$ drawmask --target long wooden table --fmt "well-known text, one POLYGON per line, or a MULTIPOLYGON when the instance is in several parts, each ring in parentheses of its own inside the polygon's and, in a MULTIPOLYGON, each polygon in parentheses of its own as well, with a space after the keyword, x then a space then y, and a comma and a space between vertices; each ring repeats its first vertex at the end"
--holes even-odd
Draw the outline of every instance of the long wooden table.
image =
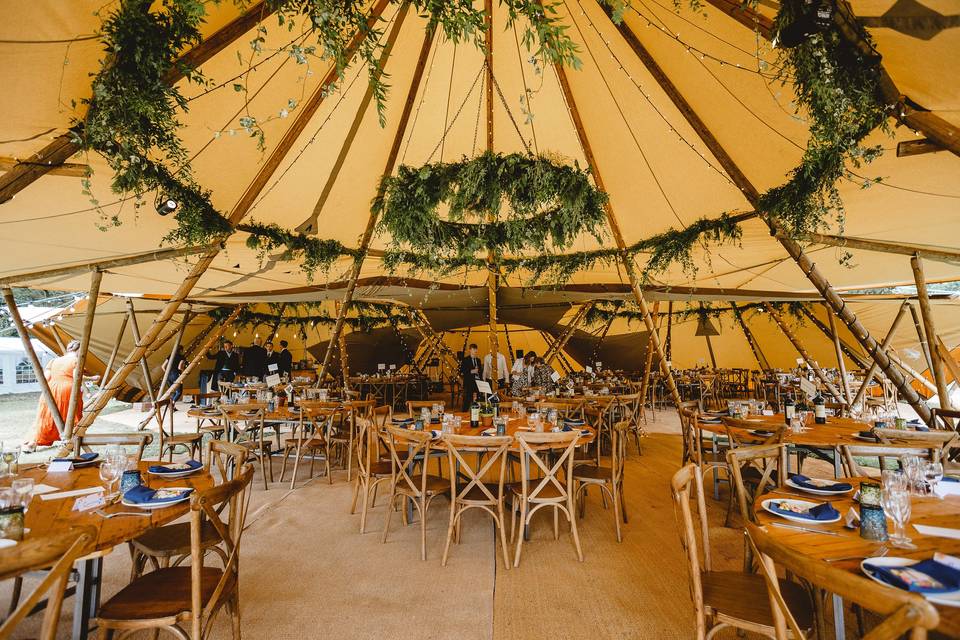
MULTIPOLYGON (((860 538, 858 531, 844 528, 843 522, 820 524, 814 522, 797 526, 832 532, 840 535, 810 533, 776 526, 765 526, 766 531, 777 540, 814 559, 843 558, 854 556, 869 557, 875 555, 881 544, 889 546, 889 556, 923 559, 929 558, 937 551, 952 555, 960 555, 960 540, 922 535, 912 527, 914 523, 960 529, 960 496, 948 496, 942 500, 931 497, 913 497, 912 502, 912 517, 905 531, 916 546, 917 550, 905 550, 860 538)), ((837 497, 817 496, 789 489, 764 494, 755 501, 754 510, 758 524, 765 525, 774 522, 793 524, 764 510, 761 505, 765 499, 790 499, 794 493, 796 498, 819 502, 829 500, 840 513, 845 515, 851 507, 860 509, 853 500, 853 492, 837 497)), ((940 605, 935 605, 940 615, 940 624, 936 629, 949 637, 960 637, 960 608, 940 605)), ((859 559, 830 562, 834 566, 862 576, 859 559)), ((856 478, 849 481, 855 486, 865 478, 856 478)), ((838 630, 838 639, 843 628, 841 624, 838 630)))
MULTIPOLYGON (((75 595, 72 637, 76 640, 88 638, 90 620, 95 617, 99 606, 102 571, 102 559, 112 548, 135 538, 152 528, 169 523, 186 514, 189 509, 189 501, 146 512, 150 516, 120 516, 108 519, 92 511, 82 512, 72 510, 76 497, 48 500, 35 495, 29 504, 25 519, 25 527, 30 530, 26 537, 47 535, 81 526, 92 528, 96 532, 94 552, 79 561, 79 575, 75 595)), ((51 473, 43 466, 24 470, 21 476, 33 478, 36 483, 56 487, 59 492, 101 486, 98 464, 67 472, 51 473)), ((159 463, 155 461, 141 461, 139 467, 145 484, 152 488, 188 486, 200 490, 213 486, 214 480, 206 469, 182 478, 165 479, 147 474, 147 467, 159 463)), ((103 508, 106 513, 121 511, 134 512, 139 509, 117 503, 103 508)))

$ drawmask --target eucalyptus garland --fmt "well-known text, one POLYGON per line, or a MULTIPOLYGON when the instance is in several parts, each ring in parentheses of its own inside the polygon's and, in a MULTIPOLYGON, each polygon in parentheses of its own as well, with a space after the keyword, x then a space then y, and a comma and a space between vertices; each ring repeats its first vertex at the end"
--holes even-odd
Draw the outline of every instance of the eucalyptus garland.
POLYGON ((282 251, 279 259, 287 261, 298 261, 300 268, 312 282, 313 273, 319 270, 327 272, 334 262, 342 257, 360 258, 361 254, 358 250, 345 247, 340 241, 329 239, 320 239, 295 232, 290 232, 275 224, 265 224, 253 222, 238 225, 237 230, 249 233, 246 243, 248 247, 258 251, 258 255, 262 262, 266 254, 278 250, 282 251))
MULTIPOLYGON (((272 303, 268 305, 270 313, 258 312, 245 309, 240 312, 234 321, 237 326, 250 327, 298 327, 302 333, 319 325, 329 327, 335 326, 337 318, 324 311, 316 313, 299 313, 303 311, 319 310, 323 305, 323 301, 294 303, 272 303)), ((368 332, 381 327, 409 323, 409 316, 404 306, 385 303, 373 303, 356 301, 350 304, 350 310, 357 311, 356 315, 348 315, 345 319, 345 325, 356 331, 368 332)), ((226 308, 217 308, 208 313, 213 319, 219 321, 224 319, 230 315, 231 310, 226 308)))
MULTIPOLYGON (((485 152, 478 157, 455 162, 430 164, 419 167, 401 166, 395 175, 383 176, 372 210, 379 218, 379 231, 390 235, 395 243, 422 251, 428 247, 432 261, 464 263, 479 253, 532 250, 543 252, 549 248, 564 249, 583 233, 589 233, 601 241, 607 196, 593 185, 588 172, 544 156, 485 152), (441 208, 445 209, 446 217, 441 217, 441 208)), ((387 265, 401 261, 391 258, 388 251, 387 265)))
MULTIPOLYGON (((699 320, 712 318, 716 319, 726 314, 746 313, 761 314, 766 313, 766 305, 768 304, 793 320, 798 324, 803 324, 807 321, 803 311, 805 303, 796 301, 787 302, 763 302, 739 304, 736 308, 729 306, 714 306, 709 303, 699 303, 695 306, 689 306, 673 313, 678 323, 693 318, 699 320)), ((617 319, 625 320, 628 324, 644 321, 644 316, 634 304, 620 300, 596 302, 584 315, 584 323, 588 326, 600 326, 617 319)))

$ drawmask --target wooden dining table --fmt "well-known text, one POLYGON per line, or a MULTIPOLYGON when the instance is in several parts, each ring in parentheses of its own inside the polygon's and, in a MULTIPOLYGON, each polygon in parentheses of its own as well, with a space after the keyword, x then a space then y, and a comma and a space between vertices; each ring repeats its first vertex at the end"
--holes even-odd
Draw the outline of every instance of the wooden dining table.
MULTIPOLYGON (((72 633, 73 640, 82 640, 88 637, 90 620, 95 617, 99 606, 102 572, 102 558, 115 547, 136 538, 148 530, 171 522, 185 515, 189 509, 189 501, 154 510, 145 510, 116 503, 101 508, 102 513, 141 512, 145 515, 125 515, 108 518, 93 511, 82 512, 72 510, 77 497, 70 497, 46 500, 40 495, 34 495, 28 506, 24 523, 27 538, 52 534, 78 527, 89 527, 95 532, 94 547, 88 555, 78 561, 79 575, 74 595, 74 613, 72 633)), ((55 487, 58 492, 102 486, 98 464, 69 471, 50 473, 45 465, 22 469, 21 477, 33 478, 36 484, 55 487)), ((189 487, 200 490, 213 486, 214 481, 207 468, 185 477, 168 479, 149 474, 147 469, 158 461, 141 461, 138 466, 145 484, 154 489, 169 487, 189 487)))
MULTIPOLYGON (((951 495, 941 499, 934 497, 913 497, 911 522, 906 526, 906 535, 911 538, 917 549, 909 550, 895 548, 888 542, 875 542, 861 538, 858 530, 845 529, 844 518, 835 523, 792 523, 765 510, 762 506, 765 499, 802 499, 817 502, 829 501, 843 516, 852 508, 860 509, 853 499, 854 490, 844 495, 828 498, 810 494, 787 487, 760 496, 754 503, 754 511, 757 521, 774 539, 816 560, 838 559, 829 563, 833 566, 861 575, 860 563, 862 559, 876 555, 882 546, 889 550, 887 557, 902 557, 920 560, 931 558, 935 551, 960 557, 960 539, 923 535, 913 528, 912 524, 918 524, 960 529, 960 496, 951 495), (825 532, 817 533, 774 525, 773 522, 825 532)), ((940 616, 938 631, 950 637, 960 637, 960 608, 934 604, 940 616)), ((844 637, 842 601, 835 597, 835 632, 838 640, 844 637)), ((857 489, 861 481, 877 479, 855 478, 846 480, 857 489)), ((888 520, 888 528, 892 532, 892 522, 888 520)))

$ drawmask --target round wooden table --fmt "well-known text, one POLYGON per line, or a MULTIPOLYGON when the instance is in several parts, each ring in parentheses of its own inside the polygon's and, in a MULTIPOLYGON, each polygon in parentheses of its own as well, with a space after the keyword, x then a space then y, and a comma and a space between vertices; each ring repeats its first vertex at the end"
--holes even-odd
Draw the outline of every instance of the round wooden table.
MULTIPOLYGON (((103 556, 114 547, 137 537, 152 528, 172 522, 189 512, 189 501, 150 511, 148 516, 120 516, 108 519, 92 511, 82 512, 72 510, 76 497, 47 500, 38 495, 32 498, 25 517, 25 527, 29 529, 28 537, 41 536, 81 526, 92 528, 96 532, 94 552, 78 562, 79 576, 76 588, 72 637, 76 640, 88 638, 90 619, 96 616, 99 606, 103 556)), ((102 486, 99 476, 99 468, 97 464, 67 472, 48 473, 46 466, 25 469, 19 476, 33 478, 36 483, 54 487, 59 491, 67 491, 102 486)), ((205 470, 181 478, 164 479, 147 473, 148 467, 159 463, 143 461, 138 464, 145 484, 153 489, 188 486, 200 490, 214 486, 213 477, 205 470)), ((103 508, 104 512, 136 512, 141 510, 118 503, 103 508)))
MULTIPOLYGON (((948 496, 942 500, 932 497, 912 497, 912 518, 906 528, 906 533, 918 548, 914 550, 898 549, 886 544, 865 540, 859 536, 859 531, 846 529, 843 525, 844 520, 834 523, 821 524, 813 523, 807 524, 793 523, 770 513, 762 508, 762 502, 768 498, 783 499, 796 498, 819 502, 829 500, 824 496, 818 496, 786 488, 760 496, 755 502, 754 511, 758 524, 764 525, 767 532, 778 541, 814 559, 846 558, 856 556, 871 557, 884 544, 889 548, 889 556, 925 559, 937 552, 960 556, 960 540, 920 534, 912 525, 916 524, 954 528, 960 527, 960 496, 948 496), (772 525, 774 522, 830 532, 821 534, 772 525)), ((936 629, 949 637, 960 637, 960 608, 940 605, 935 605, 940 615, 940 624, 936 629)), ((860 509, 853 500, 854 491, 842 496, 830 497, 829 502, 844 516, 850 508, 860 509)), ((859 557, 851 560, 838 560, 829 564, 862 576, 859 557)), ((842 632, 842 607, 837 607, 835 601, 835 611, 841 611, 838 634, 842 632)), ((855 478, 848 481, 856 487, 866 478, 855 478)), ((888 521, 891 532, 893 523, 888 521)))
MULTIPOLYGON (((450 412, 451 415, 460 416, 462 420, 461 427, 453 431, 454 435, 480 436, 485 429, 492 428, 482 426, 470 427, 469 413, 461 412, 450 412)), ((508 421, 504 435, 513 437, 519 431, 532 431, 527 422, 526 418, 520 418, 507 413, 508 421)), ((589 434, 583 432, 578 442, 578 446, 593 442, 597 435, 596 429, 589 425, 585 424, 574 428, 589 432, 589 434)), ((423 426, 425 430, 429 429, 438 431, 442 430, 442 423, 433 423, 423 426)), ((442 440, 437 439, 436 444, 432 444, 430 448, 444 448, 442 440)), ((511 450, 519 450, 519 444, 515 442, 511 447, 511 450)), ((544 422, 543 431, 550 431, 550 427, 544 422)), ((395 416, 401 415, 405 416, 409 414, 395 414, 395 416)))

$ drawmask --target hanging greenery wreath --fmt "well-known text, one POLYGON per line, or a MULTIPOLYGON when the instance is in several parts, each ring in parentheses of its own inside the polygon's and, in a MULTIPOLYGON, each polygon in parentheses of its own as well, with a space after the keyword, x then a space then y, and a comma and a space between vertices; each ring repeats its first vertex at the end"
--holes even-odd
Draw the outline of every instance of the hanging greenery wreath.
MULTIPOLYGON (((544 251, 549 248, 564 249, 582 234, 587 233, 602 241, 607 196, 593 185, 587 171, 542 155, 485 153, 475 158, 448 163, 441 162, 417 167, 401 166, 395 175, 383 176, 372 209, 380 218, 379 229, 401 245, 423 251, 427 248, 435 263, 468 261, 480 252, 544 251)), ((391 257, 388 250, 387 264, 397 264, 401 259, 391 257)))

